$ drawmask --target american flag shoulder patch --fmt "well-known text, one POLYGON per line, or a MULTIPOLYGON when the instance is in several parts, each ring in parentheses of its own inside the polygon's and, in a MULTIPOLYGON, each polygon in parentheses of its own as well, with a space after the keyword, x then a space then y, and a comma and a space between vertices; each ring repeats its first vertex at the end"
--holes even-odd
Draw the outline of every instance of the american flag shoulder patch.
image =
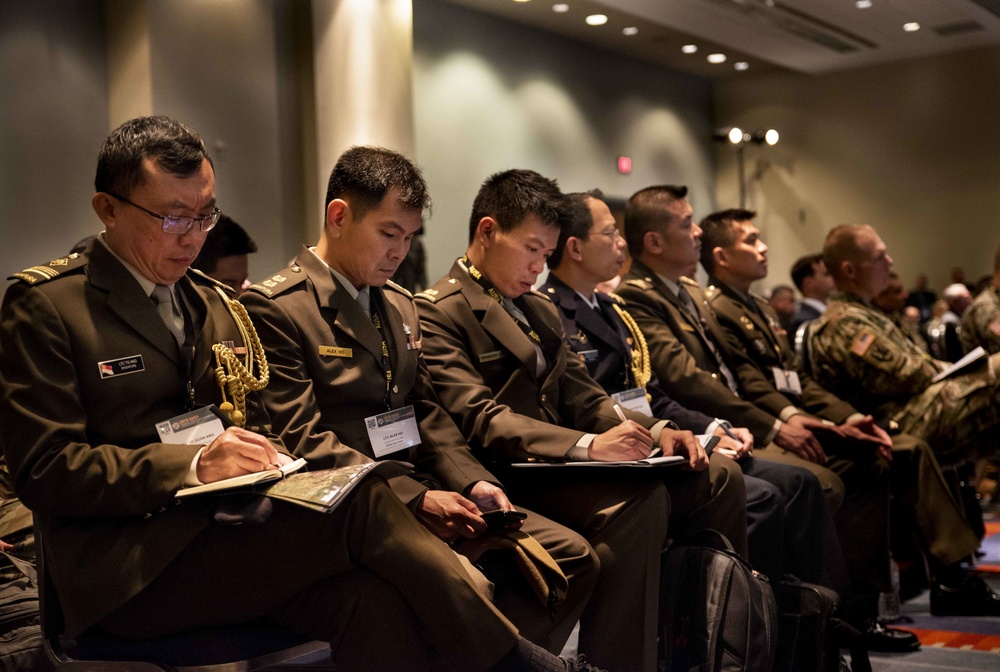
POLYGON ((852 353, 860 357, 864 357, 876 340, 875 334, 868 330, 862 330, 856 337, 853 342, 850 349, 852 353))

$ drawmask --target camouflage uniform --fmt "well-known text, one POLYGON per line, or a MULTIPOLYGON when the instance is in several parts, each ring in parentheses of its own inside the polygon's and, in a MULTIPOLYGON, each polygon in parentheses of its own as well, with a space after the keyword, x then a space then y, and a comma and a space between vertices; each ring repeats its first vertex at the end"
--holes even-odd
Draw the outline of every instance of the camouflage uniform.
POLYGON ((996 374, 1000 367, 1000 355, 992 355, 988 361, 974 364, 966 371, 933 384, 932 378, 949 365, 931 358, 906 337, 890 318, 857 296, 838 292, 832 298, 825 313, 813 323, 809 337, 811 362, 815 378, 829 391, 879 418, 896 420, 902 431, 919 436, 932 445, 943 463, 968 458, 974 444, 983 452, 996 448, 996 435, 984 436, 987 432, 995 433, 1000 423, 1000 383, 996 374))
POLYGON ((980 345, 989 353, 1000 353, 1000 290, 996 287, 990 286, 978 295, 969 307, 963 316, 959 336, 963 347, 967 353, 980 345))

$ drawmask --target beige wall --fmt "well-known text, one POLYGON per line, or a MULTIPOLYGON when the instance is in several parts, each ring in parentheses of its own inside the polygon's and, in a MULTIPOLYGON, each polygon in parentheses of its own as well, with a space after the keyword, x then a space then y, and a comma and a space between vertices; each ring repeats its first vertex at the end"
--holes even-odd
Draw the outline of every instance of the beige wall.
POLYGON ((414 2, 414 92, 417 159, 428 181, 435 207, 426 232, 429 281, 434 282, 466 248, 470 208, 480 185, 491 173, 511 168, 529 168, 556 179, 564 190, 576 191, 599 187, 609 195, 626 197, 652 183, 681 182, 691 186, 693 200, 711 208, 714 186, 710 83, 612 55, 587 46, 469 10, 428 0, 414 2), (619 154, 631 155, 634 169, 631 175, 618 174, 615 163, 619 154))
MULTIPOLYGON (((819 250, 827 230, 840 223, 870 223, 879 229, 907 287, 918 272, 928 272, 933 288, 943 289, 953 266, 963 266, 969 281, 992 271, 992 259, 1000 239, 996 213, 1000 192, 1000 48, 989 48, 929 59, 819 76, 779 75, 741 78, 716 86, 715 113, 718 124, 752 129, 774 127, 781 132, 781 142, 774 148, 751 146, 746 149, 749 207, 759 210, 758 222, 771 249, 771 273, 765 286, 789 281, 787 271, 797 256, 819 250)), ((717 199, 721 208, 737 206, 738 194, 734 151, 728 146, 718 145, 717 199)))

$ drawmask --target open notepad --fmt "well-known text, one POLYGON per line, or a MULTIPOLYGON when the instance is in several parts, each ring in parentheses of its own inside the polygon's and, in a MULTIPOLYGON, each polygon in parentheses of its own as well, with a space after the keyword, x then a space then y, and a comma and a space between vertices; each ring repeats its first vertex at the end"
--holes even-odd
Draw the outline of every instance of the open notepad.
MULTIPOLYGON (((525 462, 512 463, 511 467, 518 468, 642 468, 661 467, 687 464, 689 458, 680 455, 668 456, 658 456, 659 448, 653 451, 652 456, 640 460, 618 461, 603 461, 525 462)), ((696 435, 696 437, 709 454, 719 440, 717 436, 710 435, 696 435)))
POLYGON ((967 354, 959 360, 932 378, 932 384, 938 382, 963 371, 979 360, 987 357, 987 354, 981 345, 967 354))
POLYGON ((272 469, 230 478, 206 484, 184 488, 178 491, 176 495, 178 499, 211 493, 215 493, 246 488, 253 490, 252 486, 257 486, 280 480, 304 467, 306 463, 305 459, 299 458, 277 469, 272 469))

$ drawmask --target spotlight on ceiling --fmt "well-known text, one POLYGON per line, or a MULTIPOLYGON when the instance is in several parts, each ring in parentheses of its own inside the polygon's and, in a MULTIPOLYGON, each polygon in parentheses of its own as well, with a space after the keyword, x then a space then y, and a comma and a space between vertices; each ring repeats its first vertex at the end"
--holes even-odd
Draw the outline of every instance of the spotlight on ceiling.
POLYGON ((724 63, 727 59, 727 55, 720 53, 715 53, 707 55, 707 61, 712 64, 719 64, 724 63))
POLYGON ((907 32, 915 32, 919 30, 921 26, 918 22, 909 22, 904 24, 903 29, 907 32))
POLYGON ((736 62, 734 65, 734 69, 738 71, 745 71, 749 69, 749 63, 745 62, 736 62))
POLYGON ((697 53, 698 49, 697 45, 692 44, 689 44, 682 46, 681 51, 685 54, 692 54, 697 53))
POLYGON ((605 25, 608 21, 608 16, 601 14, 594 14, 587 16, 585 20, 588 25, 595 26, 605 25))
POLYGON ((558 3, 554 4, 552 8, 554 12, 559 13, 565 13, 569 11, 569 5, 565 3, 558 3))
POLYGON ((637 27, 631 26, 630 27, 626 27, 622 29, 622 34, 626 36, 633 36, 638 34, 639 30, 637 27))

